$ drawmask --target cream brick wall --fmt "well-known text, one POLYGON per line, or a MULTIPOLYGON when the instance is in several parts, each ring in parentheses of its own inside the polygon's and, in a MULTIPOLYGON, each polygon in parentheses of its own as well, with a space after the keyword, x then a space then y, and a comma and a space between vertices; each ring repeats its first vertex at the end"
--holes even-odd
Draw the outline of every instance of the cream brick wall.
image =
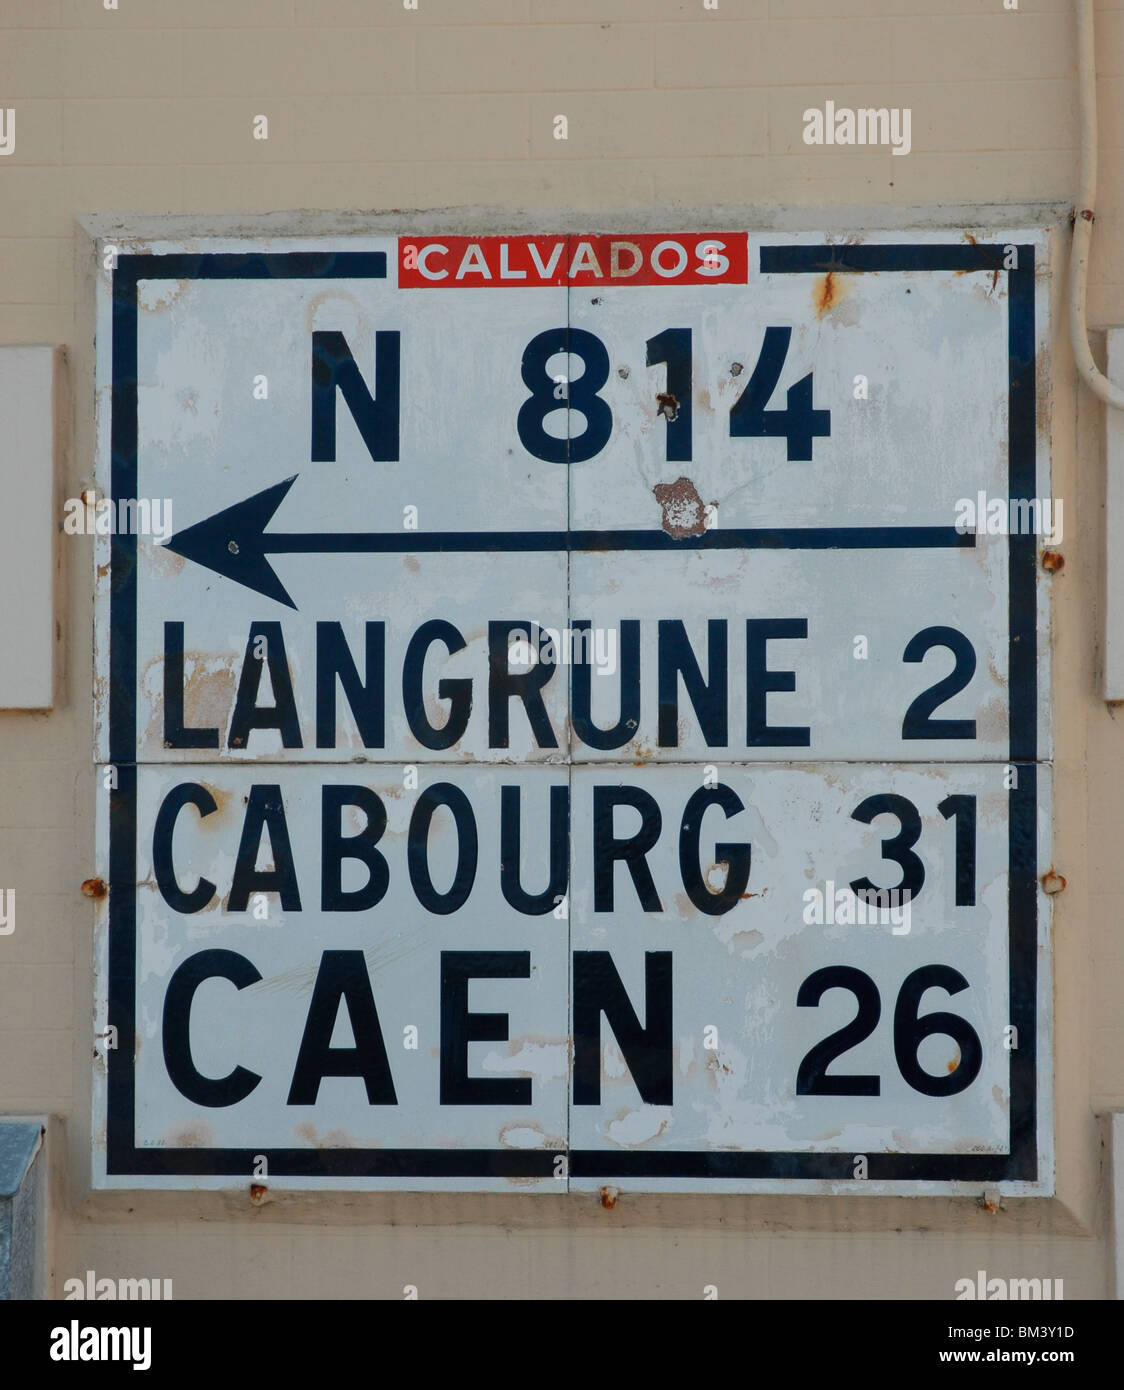
MULTIPOLYGON (((207 214, 495 205, 549 223, 559 209, 685 210, 697 205, 815 206, 866 205, 873 224, 887 207, 1073 198, 1076 186, 1075 50, 1070 0, 1023 0, 1014 14, 994 0, 729 0, 708 13, 700 0, 423 0, 412 14, 397 0, 126 0, 0 0, 0 106, 16 108, 17 152, 0 160, 0 341, 65 344, 77 401, 65 486, 68 495, 92 474, 92 439, 81 388, 92 369, 84 306, 76 305, 75 216, 86 212, 207 214), (838 104, 911 107, 912 154, 804 147, 801 112, 831 96, 838 104), (252 140, 251 120, 269 116, 269 141, 252 140), (569 140, 552 139, 552 118, 568 115, 569 140)), ((1056 914, 1059 1198, 986 1214, 971 1201, 753 1198, 628 1198, 606 1213, 594 1200, 416 1195, 280 1198, 257 1210, 240 1194, 88 1195, 84 1190, 91 1032, 91 908, 78 886, 92 872, 91 579, 84 556, 66 552, 59 705, 50 715, 0 715, 0 884, 18 886, 19 929, 0 941, 0 1112, 50 1112, 55 1286, 78 1271, 174 1278, 175 1296, 398 1296, 407 1282, 427 1296, 698 1296, 707 1282, 727 1296, 950 1297, 955 1279, 982 1267, 1064 1277, 1067 1298, 1103 1296, 1111 1287, 1098 1110, 1124 1106, 1124 895, 1119 841, 1124 824, 1124 718, 1097 699, 1104 435, 1099 407, 1075 394, 1065 343, 1055 346, 1055 464, 1067 515, 1066 570, 1056 583, 1057 866, 1070 881, 1056 914)), ((1091 325, 1124 324, 1124 0, 1098 4, 1100 192, 1089 300, 1091 325)))

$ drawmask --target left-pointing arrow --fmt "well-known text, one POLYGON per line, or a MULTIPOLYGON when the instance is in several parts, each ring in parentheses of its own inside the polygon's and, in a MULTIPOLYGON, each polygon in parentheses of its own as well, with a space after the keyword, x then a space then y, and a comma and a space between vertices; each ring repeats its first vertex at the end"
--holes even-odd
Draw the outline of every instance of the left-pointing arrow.
POLYGON ((265 529, 295 480, 294 476, 226 509, 172 537, 166 547, 245 586, 295 609, 293 602, 266 558, 267 554, 365 554, 547 552, 606 552, 620 550, 673 552, 727 549, 868 549, 973 548, 977 539, 972 531, 961 533, 953 526, 768 527, 716 528, 679 538, 660 528, 607 529, 401 532, 269 532, 265 529))
POLYGON ((295 609, 295 605, 267 559, 265 529, 295 480, 295 475, 178 533, 166 542, 167 548, 230 579, 295 609))

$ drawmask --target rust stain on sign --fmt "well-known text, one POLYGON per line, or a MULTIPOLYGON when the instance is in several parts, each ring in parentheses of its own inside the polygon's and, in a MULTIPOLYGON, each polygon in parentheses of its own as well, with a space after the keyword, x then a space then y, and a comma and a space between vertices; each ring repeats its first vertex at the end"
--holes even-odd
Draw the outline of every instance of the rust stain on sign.
MULTIPOLYGON (((967 229, 964 233, 964 239, 973 246, 978 245, 977 237, 967 229)), ((964 269, 954 271, 955 277, 960 277, 967 273, 964 269)))
POLYGON ((681 477, 671 483, 656 484, 652 490, 663 511, 661 526, 674 539, 682 539, 702 534, 706 527, 706 513, 704 504, 691 480, 681 477))
POLYGON ((818 320, 822 319, 826 313, 837 307, 844 297, 846 292, 833 271, 829 271, 819 280, 815 284, 813 291, 813 302, 818 320))

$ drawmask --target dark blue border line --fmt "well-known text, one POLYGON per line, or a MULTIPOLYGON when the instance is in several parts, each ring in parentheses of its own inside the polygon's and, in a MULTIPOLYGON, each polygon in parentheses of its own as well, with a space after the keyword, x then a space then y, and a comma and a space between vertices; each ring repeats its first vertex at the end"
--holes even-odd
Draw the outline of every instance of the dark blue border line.
MULTIPOLYGON (((1009 535, 1008 617, 1009 621, 1008 685, 1010 762, 1020 764, 1016 787, 1009 792, 1009 915, 1008 924, 1010 971, 1009 1016, 1017 1031, 1018 1047, 1010 1052, 1010 1138, 1012 1176, 1031 1181, 1037 1176, 1037 994, 1038 990, 1037 735, 1037 537, 1009 535)), ((1009 499, 1030 498, 1037 494, 1036 443, 1037 417, 1033 246, 1019 246, 1017 270, 1008 273, 1008 421, 1009 499)))
POLYGON ((268 253, 248 252, 119 256, 113 282, 131 285, 142 279, 279 279, 386 278, 386 252, 321 252, 268 253))
MULTIPOLYGON (((618 1152, 584 1150, 398 1149, 345 1150, 259 1147, 255 1149, 215 1148, 170 1149, 151 1147, 136 1149, 128 1173, 149 1176, 189 1175, 242 1177, 249 1183, 256 1157, 267 1155, 270 1176, 298 1177, 477 1178, 553 1178, 557 1154, 567 1155, 570 1177, 593 1179, 636 1177, 734 1180, 749 1179, 854 1180, 854 1153, 687 1151, 618 1152)), ((994 1181, 1007 1163, 1006 1154, 868 1154, 870 1181, 994 1181)))
MULTIPOLYGON (((119 1048, 108 1053, 107 1174, 250 1176, 258 1150, 135 1147, 136 798, 135 737, 137 602, 135 535, 118 535, 112 540, 110 622, 110 757, 118 766, 118 786, 110 798, 109 1021, 118 1028, 119 1048)), ((1011 1054, 1010 1154, 868 1154, 870 1179, 881 1181, 1032 1181, 1037 1175, 1036 1120, 1037 896, 1037 768, 1019 766, 1017 786, 1010 792, 1009 871, 1010 1012, 1020 1044, 1011 1054)), ((1019 245, 1017 269, 1004 270, 1005 245, 900 245, 761 247, 761 273, 1001 270, 1008 276, 1009 432, 1010 498, 1033 497, 1036 488, 1035 403, 1034 247, 1019 245)), ((137 494, 137 281, 144 278, 223 279, 385 277, 385 254, 295 252, 120 256, 113 279, 112 487, 115 502, 137 494)), ((264 1149, 277 1176, 364 1177, 546 1177, 554 1172, 554 1152, 495 1150, 336 1150, 264 1149)), ((622 1153, 576 1150, 569 1152, 569 1171, 574 1178, 852 1179, 853 1155, 832 1153, 667 1151, 622 1153)), ((1011 760, 1037 757, 1036 545, 1034 536, 1011 536, 1009 586, 1009 711, 1011 760)), ((915 528, 953 536, 930 544, 972 545, 975 538, 948 528, 915 528)), ((687 543, 667 538, 666 548, 685 548, 687 543)), ((860 532, 893 528, 836 528, 860 532)), ((785 529, 750 534, 781 536, 785 529)))
MULTIPOLYGON (((108 993, 107 1023, 117 1029, 118 1048, 107 1051, 107 1109, 106 1132, 107 1163, 112 1171, 131 1156, 135 1141, 135 1068, 136 804, 135 734, 136 730, 136 640, 137 598, 135 534, 115 532, 111 541, 110 588, 110 621, 109 758, 117 770, 117 785, 110 790, 108 993)), ((111 486, 115 507, 120 498, 137 496, 137 315, 135 283, 120 272, 120 262, 113 277, 112 318, 111 486)))
MULTIPOLYGON (((765 274, 845 272, 852 273, 893 271, 898 272, 971 271, 1004 270, 1004 257, 1009 243, 980 244, 968 243, 922 245, 916 244, 860 244, 765 246, 760 248, 760 273, 765 274)), ((1022 269, 1022 254, 1026 251, 1033 259, 1033 247, 1019 246, 1019 264, 1017 270, 1007 273, 1018 274, 1022 269)))

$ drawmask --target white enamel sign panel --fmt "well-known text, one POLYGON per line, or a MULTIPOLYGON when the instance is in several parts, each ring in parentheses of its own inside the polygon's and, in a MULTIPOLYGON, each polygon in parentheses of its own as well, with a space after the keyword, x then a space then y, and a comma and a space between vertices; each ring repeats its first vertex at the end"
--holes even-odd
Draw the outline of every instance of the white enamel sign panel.
POLYGON ((689 235, 433 236, 117 245, 98 284, 99 451, 96 754, 100 768, 98 1011, 110 1040, 95 1063, 95 1183, 106 1186, 216 1186, 889 1192, 1052 1191, 1048 903, 1037 881, 1050 859, 1049 627, 1038 551, 1060 531, 1036 386, 1045 350, 1045 239, 1033 231, 973 240, 935 232, 853 239, 704 230, 689 235))

